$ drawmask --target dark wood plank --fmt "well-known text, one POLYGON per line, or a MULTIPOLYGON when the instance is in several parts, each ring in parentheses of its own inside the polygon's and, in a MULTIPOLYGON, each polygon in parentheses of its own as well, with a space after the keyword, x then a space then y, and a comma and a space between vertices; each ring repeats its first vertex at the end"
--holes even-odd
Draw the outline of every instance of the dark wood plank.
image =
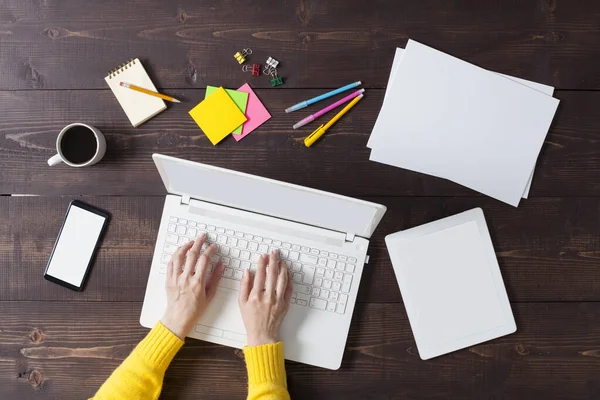
MULTIPOLYGON (((533 303, 513 305, 519 331, 515 334, 428 361, 420 361, 403 307, 399 304, 364 304, 356 309, 341 370, 331 371, 291 362, 287 362, 288 382, 292 398, 305 399, 499 399, 571 399, 596 398, 600 393, 599 360, 600 336, 600 303, 543 304, 533 303)), ((21 399, 87 398, 91 396, 147 331, 137 324, 141 303, 19 302, 0 302, 0 398, 21 399)), ((240 351, 195 340, 189 340, 167 371, 162 399, 198 398, 244 398, 246 391, 245 369, 240 351)))
MULTIPOLYGON (((268 55, 281 61, 281 74, 286 80, 285 87, 335 87, 359 79, 371 87, 383 87, 386 83, 395 46, 404 46, 408 38, 413 38, 486 68, 570 89, 600 88, 600 59, 598 21, 600 2, 589 0, 559 2, 555 0, 497 1, 483 3, 476 0, 450 2, 441 0, 409 1, 386 0, 367 5, 360 1, 233 1, 223 5, 208 1, 184 0, 177 2, 103 2, 7 0, 0 7, 0 89, 59 89, 104 88, 103 78, 108 70, 131 57, 140 57, 152 73, 158 86, 172 88, 202 87, 208 84, 239 86, 246 78, 233 58, 235 52, 245 47, 254 49, 254 61, 263 63, 268 55)), ((263 76, 256 84, 266 88, 270 84, 263 76)))
MULTIPOLYGON (((273 115, 272 119, 239 143, 230 138, 213 147, 187 113, 204 95, 204 90, 179 90, 172 93, 186 99, 186 103, 174 106, 139 128, 132 128, 110 91, 46 91, 0 92, 0 108, 4 111, 0 121, 0 194, 20 193, 53 195, 74 194, 117 194, 122 195, 161 194, 165 192, 150 156, 154 151, 351 196, 474 196, 475 192, 448 181, 368 161, 370 150, 365 147, 382 102, 383 90, 370 90, 359 106, 332 128, 323 139, 310 149, 304 147, 301 140, 311 132, 313 126, 297 131, 291 129, 293 124, 310 112, 286 114, 282 110, 301 99, 312 97, 318 90, 265 90, 256 90, 273 115), (76 169, 64 166, 48 167, 46 161, 55 151, 55 138, 62 127, 76 120, 95 125, 105 133, 108 141, 108 151, 104 161, 90 168, 76 169)), ((532 196, 600 196, 600 130, 600 115, 597 111, 600 92, 560 92, 561 105, 539 160, 533 182, 532 196)))
MULTIPOLYGON (((384 242, 384 235, 481 206, 486 216, 510 299, 515 302, 538 301, 600 301, 600 271, 598 267, 600 239, 600 198, 550 198, 532 199, 517 209, 510 209, 492 200, 483 198, 385 198, 369 197, 364 199, 387 205, 388 211, 372 240, 370 249, 371 261, 363 275, 359 297, 359 302, 400 302, 401 298, 384 242)), ((44 269, 70 197, 4 197, 0 200, 0 254, 0 300, 142 301, 144 293, 164 198, 156 197, 83 197, 83 200, 109 211, 113 218, 84 292, 76 293, 42 279, 44 269)))

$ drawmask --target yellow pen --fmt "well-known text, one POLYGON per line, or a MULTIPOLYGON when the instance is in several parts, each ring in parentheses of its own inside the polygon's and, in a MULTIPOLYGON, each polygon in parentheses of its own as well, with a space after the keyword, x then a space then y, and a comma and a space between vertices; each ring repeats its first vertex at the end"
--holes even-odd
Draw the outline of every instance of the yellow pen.
POLYGON ((337 114, 330 120, 327 124, 319 126, 314 132, 304 139, 304 143, 306 147, 309 147, 317 140, 336 122, 356 104, 364 96, 361 94, 356 97, 349 103, 337 114))

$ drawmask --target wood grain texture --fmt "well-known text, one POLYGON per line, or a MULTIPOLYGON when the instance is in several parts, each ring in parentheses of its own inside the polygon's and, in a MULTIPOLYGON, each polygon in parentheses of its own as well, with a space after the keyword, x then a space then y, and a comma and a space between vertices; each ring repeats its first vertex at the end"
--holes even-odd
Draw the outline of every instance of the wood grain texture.
MULTIPOLYGON (((364 304, 357 307, 350 331, 342 368, 336 372, 291 362, 287 362, 288 383, 292 398, 303 399, 528 399, 571 399, 594 398, 600 395, 600 378, 597 372, 600 367, 600 303, 538 304, 514 304, 518 330, 515 334, 428 361, 420 360, 403 306, 399 304, 364 304)), ((137 324, 142 303, 22 302, 1 302, 0 310, 0 399, 78 399, 90 397, 148 331, 137 324)), ((241 351, 196 340, 188 340, 167 371, 162 399, 243 399, 246 392, 245 370, 241 351)))
MULTIPOLYGON (((188 114, 189 109, 204 97, 204 90, 176 90, 169 93, 185 100, 184 104, 170 105, 168 110, 135 130, 129 123, 110 91, 34 91, 0 92, 0 107, 4 112, 0 122, 0 194, 20 193, 51 195, 113 195, 165 194, 164 188, 151 158, 152 153, 158 152, 351 196, 474 196, 475 192, 448 181, 368 161, 370 151, 366 144, 383 98, 383 90, 369 90, 360 105, 337 123, 319 142, 307 150, 301 142, 314 125, 294 131, 292 125, 314 110, 285 114, 284 109, 300 100, 314 96, 319 90, 260 90, 256 92, 273 115, 272 119, 238 143, 231 138, 213 147, 188 114), (101 163, 89 168, 76 169, 61 165, 50 168, 45 161, 55 153, 55 137, 63 127, 74 121, 86 122, 96 126, 106 134, 108 146, 107 154, 101 163)), ((536 167, 531 196, 600 196, 600 117, 596 105, 600 103, 600 92, 559 92, 561 104, 536 167)))
MULTIPOLYGON (((600 51, 598 45, 600 3, 593 0, 562 1, 552 0, 499 1, 383 0, 370 3, 338 0, 323 1, 303 0, 288 2, 270 1, 228 1, 222 4, 211 1, 184 0, 176 2, 152 2, 137 0, 122 2, 105 2, 6 0, 0 8, 0 89, 77 89, 104 88, 103 78, 109 69, 133 57, 142 58, 160 88, 204 87, 209 84, 232 86, 239 82, 241 71, 232 54, 246 47, 254 49, 252 61, 263 63, 269 55, 281 61, 281 71, 286 87, 336 87, 361 78, 370 87, 383 87, 386 83, 395 47, 404 45, 410 37, 486 68, 569 89, 590 89, 600 87, 600 51)), ((269 81, 263 76, 256 84, 268 88, 269 81)))
MULTIPOLYGON (((598 267, 600 256, 600 198, 531 199, 515 210, 486 198, 387 198, 369 197, 365 200, 384 204, 389 209, 372 239, 369 252, 371 260, 363 275, 359 295, 359 302, 400 302, 401 298, 384 241, 384 235, 451 215, 479 206, 484 209, 510 299, 515 302, 538 301, 600 301, 600 271, 598 267)), ((0 215, 5 222, 0 227, 0 275, 7 279, 0 279, 0 300, 139 301, 143 299, 164 200, 163 196, 143 197, 82 197, 83 200, 112 213, 112 220, 85 289, 81 294, 43 280, 42 275, 70 198, 66 197, 0 197, 0 215)))

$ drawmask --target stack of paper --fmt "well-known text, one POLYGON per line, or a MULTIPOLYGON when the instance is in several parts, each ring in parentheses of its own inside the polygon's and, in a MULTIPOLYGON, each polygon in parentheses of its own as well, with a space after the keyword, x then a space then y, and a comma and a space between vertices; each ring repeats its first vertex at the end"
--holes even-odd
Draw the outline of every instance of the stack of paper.
POLYGON ((205 99, 189 112, 191 116, 209 139, 214 146, 231 133, 236 141, 239 141, 272 117, 247 83, 237 90, 225 89, 221 87, 207 86, 205 99))
POLYGON ((527 198, 536 161, 559 103, 553 96, 552 87, 487 71, 409 39, 406 49, 397 49, 383 105, 368 143, 371 150, 371 160, 447 179, 468 187, 517 207, 521 198, 527 198))

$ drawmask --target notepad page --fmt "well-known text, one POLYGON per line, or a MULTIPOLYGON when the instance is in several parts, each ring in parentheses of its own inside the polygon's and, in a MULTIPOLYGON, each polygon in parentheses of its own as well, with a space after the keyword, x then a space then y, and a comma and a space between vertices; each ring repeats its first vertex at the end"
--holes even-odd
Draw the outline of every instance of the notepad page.
POLYGON ((136 127, 163 111, 167 108, 163 100, 158 98, 126 88, 120 86, 120 82, 126 82, 157 93, 157 90, 141 63, 137 58, 124 67, 104 78, 133 126, 136 127))
POLYGON ((506 323, 495 285, 490 265, 486 257, 483 244, 476 222, 472 221, 435 233, 397 243, 394 250, 401 264, 397 270, 402 274, 404 285, 401 289, 416 340, 426 346, 434 346, 450 342, 500 326, 506 323))

